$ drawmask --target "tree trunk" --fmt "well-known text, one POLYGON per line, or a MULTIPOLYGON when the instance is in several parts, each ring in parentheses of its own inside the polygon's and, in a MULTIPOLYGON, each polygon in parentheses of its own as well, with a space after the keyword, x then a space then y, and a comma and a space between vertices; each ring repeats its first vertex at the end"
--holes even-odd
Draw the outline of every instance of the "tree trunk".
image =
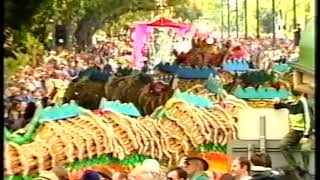
POLYGON ((296 30, 297 28, 297 23, 296 8, 296 0, 293 0, 293 29, 296 30))
POLYGON ((256 0, 256 21, 257 25, 256 30, 257 39, 261 38, 260 37, 260 21, 259 23, 260 19, 259 21, 260 17, 259 4, 259 0, 256 0))
POLYGON ((69 49, 72 47, 72 39, 70 37, 72 34, 73 30, 72 26, 72 22, 71 21, 67 19, 65 22, 66 29, 67 29, 66 37, 66 41, 65 45, 66 43, 66 48, 69 49))
POLYGON ((272 0, 272 25, 273 29, 272 27, 273 35, 273 46, 275 45, 276 41, 276 26, 275 22, 276 24, 275 20, 276 16, 275 7, 275 0, 272 0))
POLYGON ((221 38, 223 38, 224 32, 224 16, 223 18, 224 5, 223 0, 221 0, 221 5, 220 3, 221 9, 221 38))
POLYGON ((244 0, 244 14, 245 18, 244 16, 245 20, 244 18, 245 24, 245 39, 247 39, 248 35, 248 27, 247 12, 247 0, 244 0))
POLYGON ((228 0, 227 3, 227 18, 228 28, 227 26, 228 30, 228 38, 230 38, 230 1, 228 0))
POLYGON ((92 37, 96 30, 102 27, 103 25, 104 19, 100 17, 97 17, 91 14, 88 14, 84 16, 77 25, 77 27, 75 31, 75 36, 77 45, 80 50, 84 50, 88 48, 91 48, 92 44, 92 37))
POLYGON ((239 22, 238 7, 238 0, 236 0, 236 36, 238 39, 239 35, 239 22))

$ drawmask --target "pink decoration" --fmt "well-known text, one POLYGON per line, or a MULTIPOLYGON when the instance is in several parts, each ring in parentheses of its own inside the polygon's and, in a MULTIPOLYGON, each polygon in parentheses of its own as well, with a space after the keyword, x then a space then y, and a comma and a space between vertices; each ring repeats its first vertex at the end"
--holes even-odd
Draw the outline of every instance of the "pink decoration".
POLYGON ((144 66, 143 57, 143 48, 146 41, 147 29, 148 25, 144 24, 138 24, 140 25, 136 25, 133 37, 134 39, 133 45, 134 47, 133 60, 134 58, 133 64, 132 64, 134 69, 140 69, 144 66))
POLYGON ((143 55, 143 49, 144 45, 152 32, 154 27, 163 27, 172 28, 177 30, 177 34, 178 36, 182 36, 188 32, 190 31, 190 24, 181 23, 177 23, 169 19, 167 19, 163 17, 162 17, 157 20, 150 23, 146 23, 136 24, 134 28, 134 31, 131 37, 132 37, 134 41, 133 44, 134 49, 133 56, 133 61, 132 68, 136 69, 140 69, 144 66, 143 55))
POLYGON ((238 50, 233 50, 232 55, 233 58, 236 59, 240 59, 247 58, 249 54, 248 53, 246 49, 242 47, 238 50))

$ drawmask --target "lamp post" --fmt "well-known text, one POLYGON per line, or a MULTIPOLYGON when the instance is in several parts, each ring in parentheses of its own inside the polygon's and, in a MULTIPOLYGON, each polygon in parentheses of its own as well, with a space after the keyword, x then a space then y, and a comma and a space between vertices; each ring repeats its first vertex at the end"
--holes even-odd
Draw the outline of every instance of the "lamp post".
POLYGON ((53 50, 55 45, 54 40, 54 35, 55 37, 54 32, 54 22, 56 22, 52 19, 49 19, 49 33, 47 39, 48 37, 49 49, 52 50, 53 50))
POLYGON ((256 17, 257 23, 256 21, 257 25, 256 31, 257 35, 258 40, 260 37, 260 33, 259 18, 259 14, 260 16, 259 11, 259 0, 256 0, 256 17))
POLYGON ((223 13, 224 5, 223 0, 221 0, 221 10, 220 8, 221 12, 221 38, 223 38, 224 30, 224 20, 223 13))
POLYGON ((297 24, 296 9, 296 0, 293 0, 293 28, 296 29, 297 28, 297 24))
POLYGON ((273 23, 272 21, 273 29, 273 45, 275 45, 276 41, 276 31, 275 16, 275 0, 272 0, 272 14, 273 18, 272 16, 273 23))
POLYGON ((236 36, 238 39, 239 35, 239 25, 238 12, 238 0, 236 0, 236 36))
POLYGON ((230 0, 228 0, 227 3, 227 18, 228 28, 227 26, 228 32, 228 39, 230 36, 230 0))

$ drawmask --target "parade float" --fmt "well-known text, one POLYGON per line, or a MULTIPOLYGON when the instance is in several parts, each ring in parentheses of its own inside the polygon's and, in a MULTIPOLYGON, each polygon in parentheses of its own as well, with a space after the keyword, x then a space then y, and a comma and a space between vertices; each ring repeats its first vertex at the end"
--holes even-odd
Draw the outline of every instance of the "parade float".
POLYGON ((308 24, 307 25, 305 31, 301 37, 301 39, 299 47, 300 49, 299 62, 290 64, 293 69, 293 88, 299 91, 306 93, 310 97, 314 97, 315 91, 314 92, 315 86, 315 41, 314 36, 315 38, 315 32, 314 28, 315 24, 315 18, 312 18, 308 24))
MULTIPOLYGON (((82 108, 73 102, 60 106, 43 109, 39 108, 30 124, 23 130, 13 133, 6 132, 5 153, 5 175, 12 177, 30 177, 43 170, 49 170, 57 166, 64 166, 70 173, 70 178, 77 179, 83 170, 106 166, 116 171, 124 171, 128 172, 134 167, 145 159, 150 158, 158 159, 162 164, 169 167, 177 163, 181 157, 191 154, 196 154, 208 160, 210 165, 210 170, 217 172, 228 172, 230 168, 231 158, 226 154, 227 142, 237 137, 237 128, 230 110, 213 101, 215 95, 221 91, 219 82, 212 78, 204 85, 199 85, 187 92, 175 91, 172 96, 163 105, 156 108, 150 116, 142 116, 138 109, 131 103, 123 103, 102 99, 98 110, 92 111, 82 108)), ((238 107, 245 106, 241 100, 237 100, 234 96, 225 94, 226 99, 238 107)))

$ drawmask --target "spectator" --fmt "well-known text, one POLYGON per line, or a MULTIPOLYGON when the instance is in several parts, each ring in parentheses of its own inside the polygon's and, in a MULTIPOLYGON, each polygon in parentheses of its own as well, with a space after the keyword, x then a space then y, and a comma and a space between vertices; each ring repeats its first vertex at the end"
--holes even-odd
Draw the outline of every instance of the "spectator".
POLYGON ((232 162, 232 166, 231 168, 232 174, 235 178, 235 180, 250 180, 251 178, 250 174, 251 168, 251 164, 247 157, 240 157, 238 158, 237 158, 232 162))
POLYGON ((272 163, 270 155, 266 153, 253 153, 250 158, 250 162, 251 162, 253 166, 252 166, 251 170, 254 171, 254 167, 263 167, 268 168, 266 169, 272 168, 272 163))
POLYGON ((128 174, 124 172, 115 172, 112 177, 112 180, 128 180, 128 174))
POLYGON ((167 176, 167 180, 187 180, 188 176, 187 172, 182 168, 178 167, 179 168, 173 168, 168 171, 167 176))
POLYGON ((144 171, 157 173, 160 173, 161 169, 160 165, 158 161, 154 159, 148 159, 144 160, 142 164, 142 169, 143 167, 144 171))
POLYGON ((35 178, 33 179, 36 180, 60 180, 57 175, 53 172, 51 171, 40 171, 39 175, 35 178))
POLYGON ((68 180, 68 175, 67 171, 63 168, 59 166, 57 166, 52 169, 52 170, 59 179, 60 180, 68 180))
POLYGON ((45 108, 49 106, 53 106, 53 102, 52 104, 50 100, 48 97, 44 97, 43 99, 42 97, 41 104, 43 108, 45 108))
POLYGON ((22 102, 16 100, 16 101, 12 103, 11 107, 9 108, 8 113, 9 129, 15 131, 25 126, 24 122, 23 113, 25 113, 20 111, 23 109, 22 102))
POLYGON ((33 101, 32 99, 32 101, 36 103, 36 102, 41 101, 42 97, 42 94, 40 90, 38 89, 36 89, 36 90, 32 92, 33 101))
POLYGON ((259 180, 267 179, 265 180, 275 178, 281 173, 279 173, 276 171, 272 171, 271 166, 272 168, 272 163, 270 155, 266 153, 255 153, 250 157, 251 165, 252 163, 251 172, 252 179, 261 179, 259 180))
POLYGON ((37 108, 36 104, 33 102, 29 102, 27 105, 26 110, 25 108, 24 119, 25 121, 23 125, 25 125, 29 123, 33 117, 37 108))
POLYGON ((144 171, 134 176, 134 179, 137 180, 162 180, 160 174, 152 172, 144 172, 144 171))
POLYGON ((227 173, 226 173, 222 175, 219 180, 234 180, 234 178, 231 174, 227 173))
POLYGON ((21 96, 20 96, 22 101, 24 102, 28 102, 27 103, 32 101, 32 96, 31 91, 23 87, 21 89, 21 96))
POLYGON ((204 159, 196 157, 191 157, 193 158, 187 158, 185 161, 184 165, 184 169, 187 173, 189 177, 189 179, 194 180, 209 180, 209 178, 207 174, 204 172, 208 170, 209 166, 208 164, 204 159))
POLYGON ((108 74, 108 76, 112 74, 113 74, 113 70, 111 65, 109 64, 109 60, 106 60, 106 63, 103 68, 103 71, 108 74))
POLYGON ((107 175, 103 173, 95 171, 89 170, 87 170, 82 177, 82 180, 112 180, 112 178, 111 178, 107 175))
POLYGON ((153 159, 147 159, 143 161, 142 166, 138 167, 132 171, 130 175, 131 177, 131 179, 140 180, 161 180, 161 170, 159 162, 153 159))
POLYGON ((300 24, 295 25, 297 26, 294 32, 294 36, 295 46, 299 46, 300 39, 301 35, 301 31, 300 24))

